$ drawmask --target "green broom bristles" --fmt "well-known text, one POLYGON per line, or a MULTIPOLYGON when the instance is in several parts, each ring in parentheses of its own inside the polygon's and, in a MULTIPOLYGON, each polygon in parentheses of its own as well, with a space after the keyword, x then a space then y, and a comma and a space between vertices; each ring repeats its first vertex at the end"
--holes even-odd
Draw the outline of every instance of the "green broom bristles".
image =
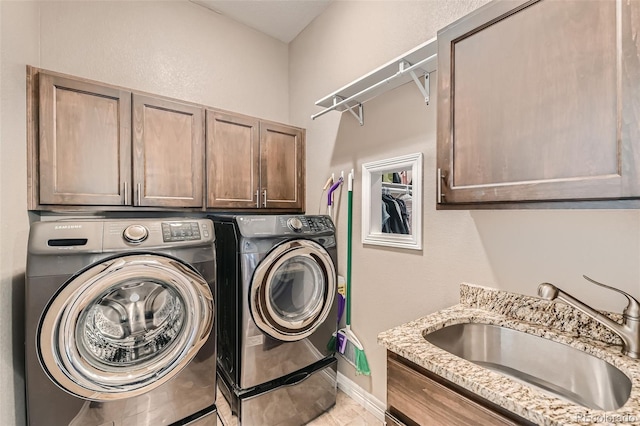
POLYGON ((357 374, 370 375, 370 371, 367 359, 365 354, 363 350, 356 349, 356 358, 355 365, 357 374))
POLYGON ((342 330, 345 335, 346 339, 344 351, 337 351, 342 354, 345 360, 355 367, 357 373, 355 374, 370 375, 370 370, 363 346, 350 329, 350 327, 342 330))

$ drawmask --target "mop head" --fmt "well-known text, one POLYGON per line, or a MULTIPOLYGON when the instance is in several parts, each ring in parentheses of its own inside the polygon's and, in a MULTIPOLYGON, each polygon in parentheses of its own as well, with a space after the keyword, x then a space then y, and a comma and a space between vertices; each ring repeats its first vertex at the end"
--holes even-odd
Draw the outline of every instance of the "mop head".
POLYGON ((338 351, 344 358, 347 362, 354 366, 356 370, 356 374, 370 375, 370 370, 364 349, 359 341, 351 331, 347 329, 340 329, 337 334, 337 339, 338 344, 337 347, 338 351))

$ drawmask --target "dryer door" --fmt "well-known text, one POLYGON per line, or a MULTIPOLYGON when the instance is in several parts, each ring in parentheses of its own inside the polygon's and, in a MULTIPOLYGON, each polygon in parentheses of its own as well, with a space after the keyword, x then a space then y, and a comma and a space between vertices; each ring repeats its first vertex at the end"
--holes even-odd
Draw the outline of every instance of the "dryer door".
POLYGON ((196 270, 177 259, 163 255, 139 253, 114 257, 99 262, 83 270, 67 281, 49 303, 40 320, 36 344, 41 364, 51 380, 64 390, 76 396, 97 401, 106 401, 133 397, 156 388, 170 379, 189 363, 207 339, 212 329, 214 314, 213 298, 208 284, 196 270))
POLYGON ((336 272, 334 264, 329 254, 324 247, 314 241, 298 239, 285 242, 275 247, 258 265, 253 276, 250 293, 250 307, 253 318, 258 328, 272 337, 282 341, 295 341, 308 337, 325 321, 334 302, 336 291, 336 272))

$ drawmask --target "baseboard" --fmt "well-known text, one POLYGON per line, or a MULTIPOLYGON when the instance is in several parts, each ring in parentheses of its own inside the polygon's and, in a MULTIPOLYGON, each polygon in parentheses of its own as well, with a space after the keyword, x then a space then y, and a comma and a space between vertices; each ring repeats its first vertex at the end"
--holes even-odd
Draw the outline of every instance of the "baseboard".
POLYGON ((338 388, 355 401, 362 406, 369 412, 383 423, 385 418, 385 404, 351 380, 339 372, 337 375, 338 388))

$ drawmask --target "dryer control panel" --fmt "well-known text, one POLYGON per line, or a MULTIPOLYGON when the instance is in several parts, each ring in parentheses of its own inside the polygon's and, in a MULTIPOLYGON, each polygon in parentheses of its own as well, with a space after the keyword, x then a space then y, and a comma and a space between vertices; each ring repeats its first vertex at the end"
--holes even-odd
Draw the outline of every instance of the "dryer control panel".
POLYGON ((274 215, 270 216, 260 215, 245 215, 236 217, 238 226, 242 235, 246 237, 280 236, 295 235, 303 235, 307 236, 316 235, 329 235, 335 233, 335 227, 330 217, 325 215, 274 215))
POLYGON ((288 228, 297 233, 320 233, 330 231, 334 231, 334 226, 329 216, 294 216, 292 217, 280 217, 280 225, 284 228, 288 228))

